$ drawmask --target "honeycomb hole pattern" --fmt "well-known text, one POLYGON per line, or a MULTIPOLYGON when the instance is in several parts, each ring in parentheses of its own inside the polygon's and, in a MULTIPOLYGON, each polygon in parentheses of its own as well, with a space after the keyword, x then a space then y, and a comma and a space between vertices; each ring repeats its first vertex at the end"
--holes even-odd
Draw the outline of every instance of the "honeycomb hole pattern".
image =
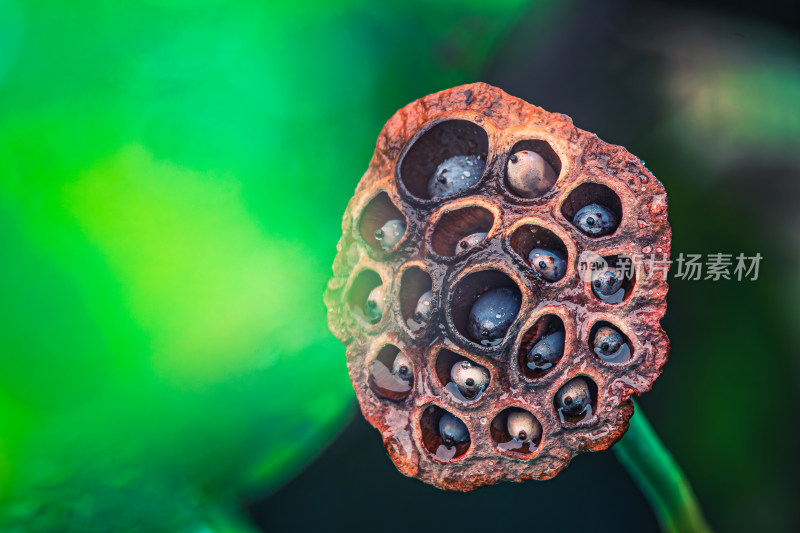
POLYGON ((439 165, 454 156, 474 156, 485 162, 488 158, 489 140, 486 131, 480 126, 469 120, 445 120, 440 122, 435 122, 420 131, 410 144, 399 166, 399 181, 410 195, 418 199, 429 200, 431 196, 428 189, 429 182, 439 165))
POLYGON ((649 391, 667 359, 669 344, 659 322, 665 311, 667 284, 661 277, 634 275, 621 281, 619 296, 600 299, 580 266, 588 252, 608 268, 620 269, 624 260, 649 248, 669 256, 671 240, 664 188, 636 157, 574 126, 567 116, 547 112, 485 84, 472 84, 429 95, 405 107, 391 118, 378 137, 374 156, 343 218, 343 232, 325 297, 331 331, 347 346, 347 364, 363 414, 381 433, 389 456, 401 472, 445 489, 467 491, 505 480, 548 479, 558 474, 579 453, 607 449, 625 433, 633 409, 629 396, 649 391), (468 332, 469 316, 477 300, 496 288, 511 292, 518 300, 519 310, 504 323, 504 337, 485 344, 468 332), (519 197, 508 187, 506 169, 510 155, 521 148, 537 152, 554 170, 558 178, 538 198, 519 197), (443 162, 456 156, 479 158, 486 165, 479 179, 451 194, 431 196, 428 186, 443 162), (572 223, 579 210, 594 203, 613 213, 616 225, 607 233, 594 238, 572 223), (528 262, 528 255, 537 246, 563 254, 567 263, 562 279, 546 280, 528 262), (486 386, 471 399, 460 392, 452 374, 454 365, 464 362, 486 370, 486 386), (375 230, 401 215, 408 229, 396 247, 384 251, 373 238, 375 230), (601 327, 612 327, 622 335, 622 352, 603 359, 596 353, 595 336, 601 327), (527 356, 532 347, 544 339, 554 339, 557 355, 548 368, 528 367, 527 356), (536 422, 542 431, 527 443, 509 434, 509 416, 515 424, 536 422), (371 320, 364 305, 377 294, 387 295, 379 320, 371 320), (414 311, 425 294, 431 298, 427 324, 414 323, 414 311), (401 355, 414 368, 410 379, 399 379, 393 368, 401 355), (488 234, 456 254, 460 240, 476 233, 488 234), (562 404, 568 386, 580 410, 562 404))

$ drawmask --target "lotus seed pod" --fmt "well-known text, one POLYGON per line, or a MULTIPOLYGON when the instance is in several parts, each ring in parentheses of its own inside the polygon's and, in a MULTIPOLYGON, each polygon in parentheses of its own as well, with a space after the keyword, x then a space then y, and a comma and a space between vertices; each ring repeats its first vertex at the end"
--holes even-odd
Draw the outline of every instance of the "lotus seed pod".
POLYGON ((620 332, 610 327, 604 326, 597 329, 593 341, 595 353, 602 358, 611 358, 615 356, 620 349, 624 341, 620 332))
POLYGON ((371 323, 377 323, 381 318, 385 309, 386 301, 385 293, 382 285, 379 285, 370 292, 364 305, 364 311, 367 318, 371 323))
POLYGON ((375 231, 375 237, 380 243, 382 250, 389 250, 395 246, 402 238, 406 230, 406 224, 404 220, 393 219, 388 221, 379 229, 375 231))
POLYGON ((452 446, 456 444, 466 442, 470 440, 469 435, 469 431, 466 425, 458 418, 449 413, 444 413, 439 421, 439 433, 442 439, 447 446, 452 446))
POLYGON ((451 378, 463 396, 469 399, 476 398, 486 387, 490 380, 490 375, 487 369, 479 365, 473 364, 468 361, 461 361, 454 364, 450 372, 451 378))
POLYGON ((566 270, 567 264, 565 256, 560 251, 541 248, 533 248, 528 256, 528 260, 532 267, 547 281, 557 281, 564 277, 566 270))
POLYGON ((429 95, 405 107, 387 122, 375 144, 375 151, 344 215, 342 235, 325 297, 330 329, 346 345, 346 363, 364 417, 380 432, 388 456, 401 472, 444 489, 467 491, 506 480, 547 479, 556 475, 580 452, 606 450, 623 436, 633 411, 631 397, 649 391, 667 359, 669 343, 659 321, 665 314, 667 283, 661 276, 626 276, 618 293, 604 298, 588 288, 595 279, 582 277, 604 263, 581 259, 596 255, 621 274, 621 258, 639 254, 644 247, 669 255, 671 243, 666 190, 635 155, 574 126, 570 118, 527 103, 480 82, 429 95), (454 364, 466 360, 488 371, 490 381, 476 397, 467 399, 455 380, 467 387, 467 377, 452 376, 454 364), (618 353, 607 359, 595 354, 595 333, 611 319, 624 340, 618 353), (385 254, 372 233, 390 219, 407 221, 402 241, 385 254), (523 170, 539 156, 560 173, 546 192, 523 170), (530 427, 508 426, 510 415, 518 410, 528 412, 542 427, 529 435, 530 427), (553 268, 530 260, 532 250, 558 251, 566 263, 561 271, 553 253, 553 268), (375 299, 375 326, 365 322, 365 299, 378 282, 386 293, 375 299), (397 377, 394 365, 403 353, 413 365, 410 382, 397 377), (528 161, 510 162, 510 156, 529 150, 539 154, 528 161), (562 404, 566 392, 575 389, 590 397, 570 394, 571 407, 562 404), (587 226, 583 214, 593 209, 593 226, 587 226), (476 232, 489 232, 476 245, 471 238, 476 232), (532 360, 531 349, 541 357, 542 367, 532 360), (620 224, 624 212, 632 223, 620 224))
POLYGON ((611 234, 615 229, 617 225, 617 217, 612 211, 604 206, 597 204, 591 204, 584 207, 577 212, 573 219, 573 224, 584 233, 591 237, 599 237, 611 234))
POLYGON ((507 170, 508 182, 513 191, 520 196, 529 197, 536 197, 542 195, 551 189, 557 178, 556 172, 550 164, 546 162, 542 156, 533 151, 523 150, 511 155, 509 159, 507 170))
POLYGON ((499 288, 487 291, 476 300, 469 313, 468 326, 468 332, 472 339, 484 345, 490 346, 498 344, 502 341, 508 329, 515 319, 521 307, 521 295, 509 288, 499 288))
POLYGON ((430 319, 432 308, 432 291, 429 290, 421 295, 416 305, 414 312, 414 318, 419 322, 427 323, 430 319))
POLYGON ((439 165, 428 183, 428 191, 432 199, 436 198, 453 195, 469 187, 477 182, 485 169, 485 162, 474 155, 458 155, 447 159, 439 165))
POLYGON ((528 368, 545 370, 551 368, 562 356, 564 351, 565 335, 564 331, 556 331, 544 336, 532 346, 528 353, 527 360, 528 368))
POLYGON ((468 250, 472 248, 481 242, 487 237, 487 233, 474 233, 464 238, 460 239, 455 249, 455 254, 457 254, 468 250))
POLYGON ((566 415, 579 415, 585 412, 591 403, 590 389, 585 379, 581 377, 578 377, 573 379, 560 388, 556 395, 556 399, 559 407, 566 415))
POLYGON ((602 299, 604 299, 617 293, 622 287, 623 281, 618 271, 611 267, 607 267, 593 274, 591 284, 593 292, 602 299))
POLYGON ((392 366, 392 374, 397 377, 405 381, 411 381, 413 378, 413 365, 409 357, 401 351, 396 356, 392 366))
POLYGON ((507 433, 513 438, 521 442, 531 442, 537 440, 541 436, 542 428, 538 420, 529 412, 521 410, 516 410, 508 413, 507 424, 507 433))

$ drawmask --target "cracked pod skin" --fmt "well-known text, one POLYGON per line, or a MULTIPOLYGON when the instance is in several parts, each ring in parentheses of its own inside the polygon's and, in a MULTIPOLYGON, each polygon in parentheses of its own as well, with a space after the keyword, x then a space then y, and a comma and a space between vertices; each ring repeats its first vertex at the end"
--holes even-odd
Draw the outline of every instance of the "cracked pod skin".
POLYGON ((669 258, 671 234, 667 219, 667 195, 663 187, 637 157, 574 126, 568 116, 548 112, 481 82, 431 94, 404 107, 387 122, 377 141, 375 153, 345 212, 342 236, 325 297, 331 330, 346 346, 348 370, 365 418, 380 431, 389 456, 401 472, 444 489, 467 491, 504 480, 548 479, 558 474, 578 453, 608 449, 626 432, 633 407, 629 396, 649 391, 667 359, 669 344, 659 322, 666 308, 667 281, 640 256, 653 253, 669 258), (473 302, 488 290, 502 287, 520 291, 522 307, 500 343, 494 346, 472 341, 465 324, 473 302), (508 168, 510 156, 522 149, 538 153, 555 170, 556 182, 536 198, 521 197, 509 185, 508 168), (449 196, 431 198, 426 185, 439 164, 455 155, 471 155, 486 163, 478 182, 449 196), (629 257, 635 266, 618 299, 605 302, 593 292, 584 261, 589 252, 610 260, 629 257), (618 225, 610 235, 590 237, 572 223, 577 210, 597 202, 616 214, 618 225), (450 381, 450 368, 464 359, 489 371, 489 383, 475 399, 465 398, 450 381), (547 369, 527 366, 528 350, 549 332, 563 331, 564 353, 547 369), (560 280, 546 281, 526 260, 534 247, 557 249, 566 257, 566 272, 560 280), (556 397, 559 390, 576 377, 588 386, 592 406, 579 416, 568 416, 556 397), (593 350, 593 336, 600 326, 611 326, 622 334, 627 352, 623 358, 603 360, 593 350), (528 443, 508 435, 508 415, 516 410, 530 413, 541 426, 541 435, 528 443), (408 227, 399 242, 386 251, 374 235, 388 220, 403 220, 408 227), (466 442, 445 441, 440 425, 447 412, 461 420, 470 434, 466 442), (363 305, 375 287, 382 287, 385 305, 378 321, 369 320, 363 305), (414 368, 412 381, 392 378, 392 364, 401 351, 414 368), (431 290, 431 314, 426 324, 415 320, 414 311, 421 295, 431 290), (466 250, 458 250, 459 240, 478 231, 487 237, 466 250))

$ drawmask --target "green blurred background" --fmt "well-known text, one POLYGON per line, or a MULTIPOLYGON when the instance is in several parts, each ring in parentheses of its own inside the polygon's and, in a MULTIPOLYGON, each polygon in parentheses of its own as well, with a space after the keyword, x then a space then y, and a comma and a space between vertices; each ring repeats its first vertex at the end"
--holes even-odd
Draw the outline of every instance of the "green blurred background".
POLYGON ((580 457, 552 482, 496 486, 466 495, 444 493, 397 474, 381 447, 379 435, 359 419, 340 344, 328 333, 321 297, 338 240, 342 212, 370 158, 380 127, 399 107, 428 93, 471 81, 485 81, 552 111, 568 113, 579 126, 642 157, 669 191, 674 253, 759 252, 765 257, 758 282, 672 282, 665 325, 674 346, 663 376, 640 402, 692 482, 712 526, 721 531, 800 531, 800 435, 794 410, 800 382, 800 259, 800 49, 798 16, 791 3, 521 1, 306 2, 301 4, 207 0, 89 1, 75 2, 0 0, 0 532, 205 532, 376 529, 434 531, 485 524, 519 528, 520 520, 540 530, 655 531, 656 522, 645 501, 609 451, 580 457))

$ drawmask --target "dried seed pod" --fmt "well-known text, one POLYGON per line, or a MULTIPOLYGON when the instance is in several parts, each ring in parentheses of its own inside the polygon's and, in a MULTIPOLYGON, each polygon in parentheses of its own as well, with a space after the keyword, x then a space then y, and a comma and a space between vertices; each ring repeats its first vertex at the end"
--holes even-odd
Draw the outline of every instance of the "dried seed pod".
MULTIPOLYGON (((649 390, 667 358, 669 344, 659 322, 664 313, 667 285, 661 276, 625 278, 617 295, 603 299, 585 285, 580 258, 589 251, 604 259, 614 272, 622 272, 620 258, 637 256, 645 246, 669 255, 670 240, 665 189, 634 155, 575 127, 567 116, 547 112, 484 84, 472 84, 431 95, 409 105, 392 117, 379 136, 372 161, 345 213, 342 238, 325 298, 332 332, 347 345, 347 365, 364 415, 382 434, 388 455, 402 472, 442 488, 466 491, 504 480, 545 479, 555 476, 577 453, 606 449, 623 435, 633 410, 629 397, 649 390), (531 199, 517 182, 527 175, 505 163, 521 151, 536 152, 559 174, 545 194, 531 199), (466 358, 487 370, 493 383, 467 402, 451 374, 454 364, 466 358), (381 253, 371 233, 400 212, 408 223, 403 246, 389 255, 381 253), (597 321, 600 314, 628 335, 614 358, 604 359, 597 352, 597 331, 608 323, 597 321), (378 375, 369 371, 376 354, 400 351, 413 365, 413 385, 392 375, 394 365, 375 364, 378 375), (559 252, 565 269, 544 267, 528 261, 534 249, 559 252), (550 371, 528 366, 530 352, 543 340, 541 359, 559 361, 550 371), (374 325, 364 323, 362 306, 372 298, 381 311, 374 325), (470 253, 460 253, 460 240, 484 231, 488 233, 470 253), (410 328, 416 306, 428 309, 425 328, 410 328), (386 297, 369 293, 379 279, 386 297), (538 422, 531 428, 530 418, 513 413, 526 412, 538 422)), ((468 378, 458 375, 463 387, 468 378)))

